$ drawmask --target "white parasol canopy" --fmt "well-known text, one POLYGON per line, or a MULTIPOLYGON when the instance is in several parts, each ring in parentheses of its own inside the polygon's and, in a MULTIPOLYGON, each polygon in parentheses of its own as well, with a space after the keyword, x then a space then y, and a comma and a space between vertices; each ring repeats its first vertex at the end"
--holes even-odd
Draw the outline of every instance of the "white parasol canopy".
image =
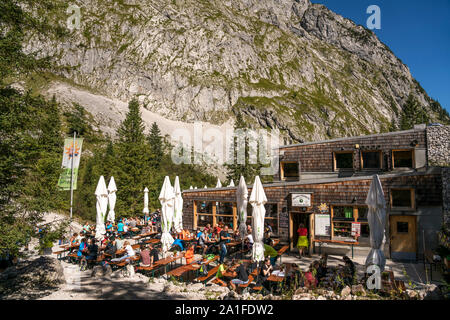
POLYGON ((174 240, 171 235, 170 232, 172 225, 174 209, 174 201, 175 195, 168 176, 166 176, 160 193, 159 198, 161 205, 161 228, 162 230, 161 241, 163 253, 164 255, 170 248, 174 240))
POLYGON ((264 247, 263 243, 264 229, 265 209, 264 205, 267 201, 267 199, 261 182, 259 176, 256 176, 251 195, 249 201, 253 208, 252 233, 254 239, 254 243, 252 249, 252 260, 258 262, 264 260, 264 247))
POLYGON ((107 221, 113 222, 114 224, 115 218, 115 210, 114 212, 116 202, 117 194, 116 196, 117 189, 114 177, 111 177, 110 181, 108 185, 108 193, 109 207, 109 211, 107 217, 107 221))
POLYGON ((147 187, 144 190, 144 207, 143 211, 144 215, 148 215, 149 214, 148 203, 149 202, 148 197, 148 193, 149 191, 147 187))
POLYGON ((231 181, 229 185, 227 186, 230 187, 235 187, 235 185, 233 179, 231 179, 231 181))
POLYGON ((105 218, 107 210, 108 202, 108 191, 106 185, 105 180, 103 176, 101 176, 98 183, 95 193, 97 199, 96 208, 97 212, 96 225, 96 238, 100 238, 102 235, 106 234, 105 225, 105 218))
POLYGON ((236 190, 237 208, 239 215, 239 223, 240 221, 239 229, 239 233, 242 241, 244 239, 247 233, 246 221, 247 219, 248 192, 247 186, 245 182, 245 180, 243 176, 241 176, 240 179, 239 184, 236 190))
POLYGON ((380 267, 380 272, 384 271, 386 260, 381 247, 385 242, 386 207, 385 199, 381 183, 378 175, 374 175, 365 203, 368 205, 368 221, 370 232, 370 243, 372 248, 367 257, 365 264, 367 268, 371 265, 376 265, 380 267))
POLYGON ((190 187, 191 191, 193 188, 192 184, 190 187))
POLYGON ((208 188, 206 184, 204 187, 204 189, 207 189, 208 188))
POLYGON ((174 219, 173 217, 174 228, 176 232, 181 232, 183 228, 182 218, 183 216, 183 211, 182 213, 183 205, 183 199, 178 176, 176 176, 174 186, 174 192, 175 196, 174 203, 174 219))
POLYGON ((220 179, 218 177, 217 185, 216 183, 216 188, 221 188, 222 186, 220 179))

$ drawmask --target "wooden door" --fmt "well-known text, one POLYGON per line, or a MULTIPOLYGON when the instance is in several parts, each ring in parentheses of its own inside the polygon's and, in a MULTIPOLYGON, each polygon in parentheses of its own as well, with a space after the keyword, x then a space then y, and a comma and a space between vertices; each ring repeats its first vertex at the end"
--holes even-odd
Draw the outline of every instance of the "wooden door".
POLYGON ((417 251, 416 236, 417 231, 416 226, 416 216, 404 216, 390 215, 390 240, 391 256, 393 259, 408 260, 415 260, 417 251))

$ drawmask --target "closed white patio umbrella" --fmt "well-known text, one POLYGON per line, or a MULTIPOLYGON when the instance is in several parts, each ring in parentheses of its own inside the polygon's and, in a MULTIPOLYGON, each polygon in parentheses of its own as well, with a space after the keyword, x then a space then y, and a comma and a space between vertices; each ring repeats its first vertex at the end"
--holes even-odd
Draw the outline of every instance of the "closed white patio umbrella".
POLYGON ((174 203, 174 216, 173 220, 174 224, 174 228, 177 233, 181 232, 183 228, 182 218, 183 212, 182 213, 183 205, 183 199, 178 176, 176 176, 174 186, 174 192, 175 196, 174 203))
POLYGON ((382 250, 382 246, 385 242, 386 207, 386 203, 381 183, 378 175, 374 175, 371 184, 365 203, 368 205, 368 221, 370 232, 370 238, 371 250, 368 255, 365 263, 366 267, 373 265, 377 265, 382 273, 385 267, 386 261, 384 254, 382 250))
POLYGON ((114 177, 111 177, 110 181, 108 185, 108 193, 109 207, 109 211, 107 217, 107 221, 114 223, 115 219, 115 210, 114 212, 116 201, 116 195, 117 189, 114 177))
POLYGON ((229 185, 227 186, 230 187, 235 187, 235 185, 233 179, 231 179, 231 181, 229 185))
POLYGON ((148 200, 148 193, 149 191, 147 187, 144 190, 144 206, 143 213, 146 217, 149 213, 148 204, 149 201, 148 200))
POLYGON ((204 187, 204 189, 207 189, 208 188, 206 184, 204 187))
POLYGON ((172 225, 174 209, 174 201, 175 195, 168 176, 166 176, 160 193, 159 198, 161 205, 161 225, 162 233, 161 238, 162 250, 165 257, 166 253, 170 248, 174 240, 170 233, 172 225))
POLYGON ((106 185, 105 180, 103 176, 101 176, 98 183, 95 193, 97 199, 96 206, 97 213, 96 224, 96 233, 95 237, 100 239, 102 235, 106 234, 105 223, 104 223, 107 210, 108 202, 108 191, 106 185))
POLYGON ((247 233, 247 228, 246 224, 247 216, 248 194, 248 189, 243 176, 241 176, 240 179, 239 184, 236 190, 237 209, 239 216, 239 233, 242 241, 244 239, 247 233))
POLYGON ((192 184, 189 189, 192 190, 193 188, 192 184))
POLYGON ((264 206, 267 201, 267 199, 261 182, 259 176, 256 176, 255 180, 249 200, 249 201, 253 208, 252 233, 254 239, 254 243, 252 249, 252 260, 258 262, 264 260, 264 247, 263 243, 264 229, 264 225, 265 213, 266 211, 264 206))
POLYGON ((217 185, 216 183, 216 188, 221 188, 222 186, 220 179, 218 177, 217 185))

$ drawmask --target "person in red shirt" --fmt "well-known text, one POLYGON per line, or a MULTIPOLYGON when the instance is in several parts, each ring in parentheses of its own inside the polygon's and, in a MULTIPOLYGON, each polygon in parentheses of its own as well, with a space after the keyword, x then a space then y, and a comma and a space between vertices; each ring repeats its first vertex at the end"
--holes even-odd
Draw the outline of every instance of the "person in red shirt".
POLYGON ((305 253, 306 249, 308 246, 309 245, 308 240, 308 231, 305 227, 303 223, 301 223, 297 231, 298 235, 298 238, 297 247, 299 251, 299 253, 300 259, 305 253))

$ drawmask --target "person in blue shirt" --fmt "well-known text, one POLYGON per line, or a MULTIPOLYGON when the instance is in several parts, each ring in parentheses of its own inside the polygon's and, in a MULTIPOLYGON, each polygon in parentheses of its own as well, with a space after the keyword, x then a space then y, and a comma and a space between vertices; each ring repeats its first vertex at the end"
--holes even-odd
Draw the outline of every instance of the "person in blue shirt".
POLYGON ((118 224, 117 228, 117 232, 120 234, 124 232, 124 223, 122 221, 122 219, 121 219, 118 224))
POLYGON ((113 230, 113 226, 111 222, 109 220, 106 225, 106 233, 108 237, 111 236, 113 230))
POLYGON ((175 240, 172 244, 171 249, 176 249, 175 245, 176 246, 178 246, 181 250, 179 251, 183 251, 184 249, 184 241, 180 239, 177 236, 177 240, 176 238, 175 240))
POLYGON ((80 259, 83 255, 83 251, 86 247, 87 246, 86 243, 86 239, 84 238, 82 239, 81 240, 77 254, 77 255, 80 259))

